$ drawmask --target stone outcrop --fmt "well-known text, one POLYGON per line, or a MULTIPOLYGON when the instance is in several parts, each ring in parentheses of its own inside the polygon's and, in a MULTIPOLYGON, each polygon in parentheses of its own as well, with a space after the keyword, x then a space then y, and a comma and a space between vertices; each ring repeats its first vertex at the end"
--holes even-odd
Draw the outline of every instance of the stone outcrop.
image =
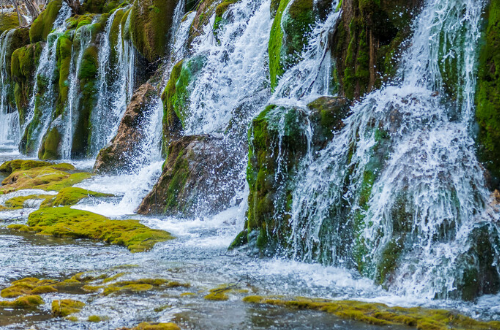
POLYGON ((151 192, 144 199, 138 210, 139 214, 158 214, 185 217, 204 216, 215 214, 229 207, 236 193, 240 189, 238 177, 239 159, 227 147, 224 140, 209 136, 185 136, 171 143, 168 148, 168 154, 161 177, 151 192))
POLYGON ((253 120, 249 134, 249 161, 247 171, 247 179, 250 189, 246 227, 244 231, 234 243, 233 247, 249 241, 263 251, 272 251, 279 245, 284 244, 289 234, 288 222, 291 203, 291 195, 293 188, 293 179, 300 163, 306 155, 308 151, 309 141, 312 147, 311 152, 322 149, 336 131, 340 130, 344 125, 343 120, 347 116, 349 107, 345 99, 329 97, 321 97, 308 105, 308 110, 295 107, 290 108, 272 105, 269 106, 253 120), (309 122, 314 133, 310 142, 306 134, 309 122))
POLYGON ((392 0, 388 1, 364 0, 343 0, 342 5, 342 17, 331 39, 332 55, 337 67, 337 77, 333 77, 339 85, 340 94, 350 99, 357 99, 374 89, 380 87, 382 83, 395 74, 399 56, 406 40, 411 33, 412 20, 419 11, 423 3, 423 0, 392 0))
POLYGON ((98 173, 115 173, 126 170, 130 170, 133 165, 132 161, 140 150, 141 146, 141 141, 145 135, 141 125, 147 113, 151 108, 152 101, 157 95, 156 91, 150 83, 146 83, 137 90, 132 98, 122 119, 117 134, 108 146, 100 151, 93 170, 98 173))

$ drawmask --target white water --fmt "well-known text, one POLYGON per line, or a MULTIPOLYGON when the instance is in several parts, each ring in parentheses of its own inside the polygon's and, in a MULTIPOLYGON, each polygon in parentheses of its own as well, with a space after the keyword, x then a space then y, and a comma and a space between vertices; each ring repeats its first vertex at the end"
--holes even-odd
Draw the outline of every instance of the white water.
MULTIPOLYGON (((111 44, 110 39, 111 29, 116 16, 120 12, 124 12, 128 8, 122 8, 114 12, 108 20, 104 34, 102 36, 99 51, 98 92, 97 104, 91 115, 92 134, 91 136, 90 155, 95 157, 98 153, 100 149, 106 146, 116 134, 121 120, 126 110, 127 105, 131 98, 134 92, 135 62, 135 52, 130 44, 130 41, 123 39, 123 33, 121 23, 119 30, 118 41, 116 45, 111 44), (113 48, 117 58, 111 57, 113 48)), ((128 19, 125 28, 128 28, 130 21, 128 19)))
POLYGON ((458 260, 470 249, 470 235, 477 221, 485 221, 480 218, 489 197, 486 189, 482 170, 475 156, 474 143, 469 127, 474 115, 475 68, 476 54, 483 3, 479 0, 428 0, 415 25, 416 29, 399 71, 397 84, 374 92, 353 108, 353 114, 346 122, 346 126, 314 161, 306 158, 294 192, 291 219, 293 234, 290 242, 294 247, 294 258, 346 265, 361 264, 365 275, 375 277, 376 265, 384 261, 383 252, 390 242, 403 237, 404 246, 396 273, 389 288, 398 294, 434 298, 435 294, 445 294, 455 289, 464 267, 458 260), (439 70, 443 54, 453 54, 459 74, 459 96, 456 102, 448 102, 439 70), (345 228, 352 228, 353 236, 344 237, 345 228), (367 179, 372 173, 374 177, 373 188, 367 179), (362 195, 367 193, 369 200, 365 202, 362 195), (451 40, 450 45, 439 39, 451 40), (463 38, 463 43, 457 42, 456 38, 463 38), (348 250, 354 250, 354 255, 350 256, 348 250))
MULTIPOLYGON (((79 40, 78 52, 75 51, 73 42, 71 57, 70 70, 68 79, 70 83, 68 94, 68 102, 63 115, 63 119, 65 131, 62 140, 61 154, 63 159, 69 159, 71 158, 75 127, 78 117, 77 115, 80 110, 80 102, 81 98, 80 91, 80 80, 78 77, 81 67, 84 54, 92 40, 91 24, 80 27, 75 33, 74 38, 75 39, 79 40)), ((85 137, 77 137, 81 139, 85 137)))
POLYGON ((54 29, 47 37, 47 42, 42 51, 35 75, 35 81, 32 94, 27 112, 27 118, 25 124, 20 131, 24 132, 28 127, 32 132, 31 137, 34 146, 38 146, 38 149, 32 151, 36 154, 38 152, 42 139, 48 128, 51 121, 50 118, 55 108, 55 99, 54 95, 56 86, 51 82, 55 82, 55 77, 57 62, 56 52, 57 48, 57 42, 62 32, 66 30, 67 25, 66 21, 72 14, 71 8, 64 2, 53 25, 54 29), (38 111, 39 121, 43 126, 37 125, 34 127, 30 127, 38 111), (39 79, 48 85, 42 91, 39 85, 39 79))
POLYGON ((198 74, 194 86, 190 86, 189 112, 189 119, 183 124, 187 134, 207 134, 224 132, 233 117, 243 125, 248 122, 257 114, 261 107, 267 100, 259 100, 259 93, 265 90, 268 82, 267 69, 267 53, 269 34, 272 22, 269 12, 270 1, 254 1, 244 0, 233 4, 223 16, 228 22, 217 31, 217 42, 213 37, 212 28, 215 16, 211 18, 210 23, 205 29, 205 33, 196 39, 194 48, 195 52, 194 57, 198 55, 205 59, 203 69, 198 74), (242 105, 246 111, 241 114, 235 113, 242 105), (250 100, 252 104, 248 110, 243 105, 250 100))
POLYGON ((10 143, 15 144, 19 143, 20 136, 19 117, 18 112, 10 107, 8 97, 12 93, 13 87, 10 80, 10 67, 7 66, 7 54, 11 54, 10 49, 14 30, 7 30, 0 37, 0 144, 10 143))

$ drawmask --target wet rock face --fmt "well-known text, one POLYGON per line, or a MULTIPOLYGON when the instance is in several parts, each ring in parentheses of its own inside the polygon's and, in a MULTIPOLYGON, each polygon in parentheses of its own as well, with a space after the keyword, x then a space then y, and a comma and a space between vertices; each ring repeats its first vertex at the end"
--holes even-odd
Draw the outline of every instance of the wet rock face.
POLYGON ((395 74, 399 55, 404 47, 403 43, 411 33, 411 23, 423 4, 423 0, 396 0, 386 1, 365 0, 361 1, 355 0, 343 0, 342 5, 343 13, 338 26, 331 38, 333 60, 337 63, 337 75, 336 80, 340 85, 340 94, 345 96, 349 99, 357 99, 374 89, 380 87, 382 83, 395 74))
POLYGON ((168 154, 161 177, 151 192, 144 199, 138 210, 139 214, 158 214, 185 217, 191 217, 199 215, 212 215, 228 208, 236 193, 240 188, 238 184, 239 160, 228 148, 224 140, 209 136, 196 136, 183 137, 171 143, 168 148, 168 154))
POLYGON ((125 170, 130 170, 132 166, 132 160, 141 150, 141 141, 144 137, 144 133, 141 124, 151 107, 152 102, 157 95, 156 90, 148 82, 139 88, 133 96, 121 121, 117 134, 108 146, 100 151, 93 170, 98 173, 116 173, 125 170))
POLYGON ((349 108, 346 99, 331 97, 322 97, 309 104, 307 109, 282 107, 273 105, 269 106, 253 120, 249 135, 249 153, 248 157, 247 180, 250 187, 248 217, 243 239, 240 235, 234 245, 249 242, 256 245, 260 250, 270 252, 280 245, 285 246, 289 234, 288 221, 292 200, 292 195, 294 178, 300 164, 308 152, 308 147, 312 147, 311 151, 320 150, 330 141, 335 131, 340 130, 344 125, 343 120, 347 116, 349 108), (313 133, 309 141, 306 135, 309 128, 313 133))

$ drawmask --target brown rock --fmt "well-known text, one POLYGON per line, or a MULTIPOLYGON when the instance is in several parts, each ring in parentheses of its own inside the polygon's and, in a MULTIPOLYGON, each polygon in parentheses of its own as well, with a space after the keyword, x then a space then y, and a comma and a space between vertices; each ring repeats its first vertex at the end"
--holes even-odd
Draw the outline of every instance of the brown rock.
POLYGON ((163 172, 158 182, 150 193, 144 199, 138 210, 139 214, 158 214, 186 217, 215 214, 229 207, 233 198, 240 187, 241 180, 238 180, 238 176, 241 171, 240 157, 236 157, 223 139, 203 135, 201 136, 185 136, 171 143, 168 148, 168 156, 164 166, 163 172))
POLYGON ((139 88, 133 96, 121 121, 117 134, 108 146, 100 151, 95 162, 94 169, 95 173, 114 173, 130 169, 131 162, 139 150, 140 142, 144 136, 143 127, 141 127, 141 123, 154 98, 157 94, 156 90, 148 82, 139 88))

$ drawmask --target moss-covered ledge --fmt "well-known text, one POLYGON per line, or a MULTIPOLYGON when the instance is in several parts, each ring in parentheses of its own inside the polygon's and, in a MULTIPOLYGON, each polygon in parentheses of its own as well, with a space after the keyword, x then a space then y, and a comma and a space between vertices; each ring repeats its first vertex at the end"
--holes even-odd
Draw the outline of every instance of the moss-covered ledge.
POLYGON ((406 326, 410 329, 429 330, 447 330, 451 329, 462 330, 473 330, 500 329, 500 322, 496 321, 484 322, 459 314, 455 311, 429 309, 418 307, 409 308, 397 307, 390 307, 385 304, 343 300, 338 301, 318 299, 312 299, 299 297, 291 299, 285 299, 276 297, 248 296, 242 300, 248 303, 283 306, 295 309, 310 310, 315 310, 330 313, 344 319, 354 320, 374 325, 383 326, 393 326, 395 325, 406 326))
POLYGON ((34 232, 43 235, 49 235, 57 237, 84 238, 94 239, 104 241, 108 243, 127 247, 132 253, 149 251, 157 243, 167 241, 174 238, 166 231, 151 229, 143 225, 137 220, 111 220, 105 217, 91 212, 73 209, 66 207, 60 207, 56 208, 44 208, 30 214, 28 221, 28 226, 24 225, 12 225, 7 228, 23 231, 34 232))
POLYGON ((476 98, 476 115, 479 131, 477 140, 479 145, 479 157, 494 178, 491 183, 492 188, 498 189, 500 187, 499 183, 500 173, 500 67, 500 2, 492 0, 486 12, 487 24, 483 37, 484 43, 480 53, 478 69, 478 82, 476 98))

